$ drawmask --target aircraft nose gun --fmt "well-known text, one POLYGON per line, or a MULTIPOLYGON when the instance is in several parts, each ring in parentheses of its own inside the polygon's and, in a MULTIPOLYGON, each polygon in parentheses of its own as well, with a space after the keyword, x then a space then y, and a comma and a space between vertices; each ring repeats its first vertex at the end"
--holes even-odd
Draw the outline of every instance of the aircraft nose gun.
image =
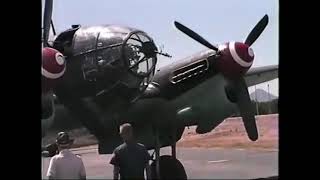
POLYGON ((157 56, 156 58, 157 52, 157 48, 151 38, 147 36, 144 32, 138 31, 137 32, 133 32, 125 41, 124 46, 125 46, 124 51, 126 65, 127 65, 130 72, 139 77, 148 77, 150 73, 154 70, 156 64, 157 56))

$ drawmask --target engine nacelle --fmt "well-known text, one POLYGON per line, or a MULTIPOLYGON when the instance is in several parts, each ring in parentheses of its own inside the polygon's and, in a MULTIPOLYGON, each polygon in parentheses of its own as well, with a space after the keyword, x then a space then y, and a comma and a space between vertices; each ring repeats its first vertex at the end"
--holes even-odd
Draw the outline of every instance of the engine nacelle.
POLYGON ((217 68, 218 66, 220 72, 225 76, 229 78, 236 78, 242 75, 243 75, 249 70, 253 63, 254 57, 254 53, 252 49, 247 45, 243 43, 239 42, 228 42, 218 47, 220 55, 218 58, 217 63, 217 68))
POLYGON ((65 72, 66 68, 66 62, 64 56, 57 50, 52 48, 46 47, 42 49, 42 65, 41 70, 42 78, 42 93, 46 93, 54 88, 57 82, 61 79, 65 72))

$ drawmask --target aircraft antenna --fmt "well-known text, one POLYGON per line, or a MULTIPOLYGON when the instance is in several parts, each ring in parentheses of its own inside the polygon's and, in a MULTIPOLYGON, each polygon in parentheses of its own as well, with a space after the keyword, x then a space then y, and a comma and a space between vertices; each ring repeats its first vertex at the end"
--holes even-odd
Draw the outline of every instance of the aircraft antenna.
POLYGON ((268 90, 268 102, 269 114, 271 114, 271 102, 269 88, 269 84, 267 84, 268 90))

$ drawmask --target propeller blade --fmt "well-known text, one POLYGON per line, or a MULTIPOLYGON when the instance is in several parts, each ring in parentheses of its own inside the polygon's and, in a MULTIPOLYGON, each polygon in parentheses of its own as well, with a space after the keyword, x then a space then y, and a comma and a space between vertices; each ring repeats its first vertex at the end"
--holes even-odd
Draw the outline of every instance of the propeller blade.
POLYGON ((216 51, 218 50, 218 48, 211 44, 199 35, 190 29, 180 23, 176 21, 174 21, 174 23, 175 27, 193 39, 205 46, 216 51))
POLYGON ((250 140, 255 141, 258 139, 258 132, 256 124, 255 115, 255 110, 254 106, 251 101, 247 86, 245 81, 241 76, 241 78, 232 82, 234 87, 233 89, 236 95, 236 103, 240 111, 240 114, 243 120, 244 125, 250 140))
POLYGON ((56 34, 56 33, 53 22, 51 19, 51 24, 53 32, 54 37, 56 34))
POLYGON ((46 0, 45 3, 44 11, 43 24, 43 46, 46 47, 48 46, 48 41, 50 29, 51 20, 52 16, 53 2, 53 0, 46 0))
POLYGON ((268 23, 268 18, 269 20, 267 13, 257 24, 252 30, 247 37, 245 41, 245 45, 246 44, 249 46, 251 46, 261 34, 267 25, 268 23))

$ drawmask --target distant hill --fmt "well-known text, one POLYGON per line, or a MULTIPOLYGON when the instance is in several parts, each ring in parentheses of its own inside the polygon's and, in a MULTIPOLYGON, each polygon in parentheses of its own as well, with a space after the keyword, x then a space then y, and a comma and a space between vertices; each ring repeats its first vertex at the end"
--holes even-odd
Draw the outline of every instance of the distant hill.
MULTIPOLYGON (((260 102, 265 102, 269 101, 268 92, 267 92, 262 89, 256 89, 257 95, 256 94, 255 96, 255 91, 250 94, 251 101, 252 100, 256 100, 256 96, 257 96, 257 101, 260 102)), ((270 93, 270 100, 277 99, 278 97, 270 93)))

